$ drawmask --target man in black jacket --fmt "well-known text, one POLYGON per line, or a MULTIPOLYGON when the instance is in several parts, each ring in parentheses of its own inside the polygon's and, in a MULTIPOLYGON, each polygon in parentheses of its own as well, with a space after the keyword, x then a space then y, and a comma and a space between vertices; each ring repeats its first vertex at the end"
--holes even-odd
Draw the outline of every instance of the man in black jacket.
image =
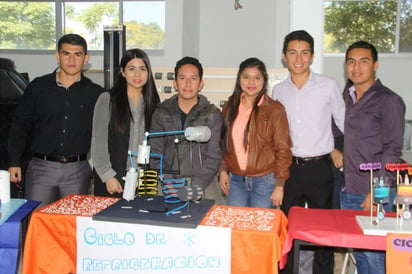
MULTIPOLYGON (((205 190, 205 198, 214 199, 217 204, 225 204, 224 197, 218 186, 216 175, 222 156, 222 152, 220 146, 220 134, 222 122, 222 118, 220 110, 214 105, 209 102, 205 96, 198 94, 203 87, 203 67, 196 58, 190 57, 184 57, 176 63, 175 72, 175 78, 173 82, 174 87, 178 93, 162 103, 157 107, 153 115, 151 127, 151 132, 160 132, 182 130, 192 127, 204 126, 209 128, 212 133, 210 140, 206 142, 194 142, 185 140, 184 136, 180 135, 149 138, 152 150, 152 153, 164 155, 163 166, 168 180, 171 176, 175 178, 186 178, 190 179, 193 186, 198 186, 205 190), (175 175, 167 174, 170 170, 175 175)), ((150 163, 152 168, 159 169, 159 161, 155 160, 150 163)))

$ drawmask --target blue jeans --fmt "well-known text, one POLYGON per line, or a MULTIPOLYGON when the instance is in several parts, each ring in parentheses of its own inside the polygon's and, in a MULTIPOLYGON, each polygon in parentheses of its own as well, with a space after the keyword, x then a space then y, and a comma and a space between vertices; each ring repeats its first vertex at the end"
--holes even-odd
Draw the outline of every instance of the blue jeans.
MULTIPOLYGON (((356 264, 358 274, 385 274, 385 252, 380 251, 362 250, 356 250, 354 253, 356 264)), ((341 200, 341 209, 348 209, 363 210, 360 206, 366 196, 365 194, 352 194, 342 191, 340 196, 341 200)), ((385 204, 384 207, 385 211, 388 212, 392 211, 393 203, 394 199, 396 195, 396 188, 392 188, 390 191, 390 196, 389 203, 385 204)))
POLYGON ((229 193, 227 197, 227 205, 230 206, 255 207, 260 208, 273 208, 271 199, 271 195, 274 189, 275 185, 274 173, 270 173, 266 175, 254 177, 240 176, 230 173, 229 172, 230 188, 229 193))
POLYGON ((340 195, 341 192, 344 184, 344 179, 343 172, 334 167, 333 166, 334 182, 334 186, 332 196, 332 208, 335 209, 339 209, 341 208, 340 195))

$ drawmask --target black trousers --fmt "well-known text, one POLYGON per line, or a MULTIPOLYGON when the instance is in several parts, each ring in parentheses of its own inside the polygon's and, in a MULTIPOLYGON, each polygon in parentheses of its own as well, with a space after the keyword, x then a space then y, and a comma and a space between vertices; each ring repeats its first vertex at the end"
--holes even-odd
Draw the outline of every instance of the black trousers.
MULTIPOLYGON (((304 207, 306 202, 309 208, 315 208, 328 209, 332 208, 332 196, 334 185, 334 177, 330 158, 310 161, 302 164, 297 164, 294 160, 291 166, 290 171, 291 177, 285 182, 283 202, 281 208, 287 217, 290 207, 297 206, 304 207)), ((333 274, 334 258, 333 248, 321 247, 313 247, 314 252, 313 270, 313 274, 333 274)), ((292 273, 292 257, 293 251, 291 251, 286 267, 281 273, 292 273)))

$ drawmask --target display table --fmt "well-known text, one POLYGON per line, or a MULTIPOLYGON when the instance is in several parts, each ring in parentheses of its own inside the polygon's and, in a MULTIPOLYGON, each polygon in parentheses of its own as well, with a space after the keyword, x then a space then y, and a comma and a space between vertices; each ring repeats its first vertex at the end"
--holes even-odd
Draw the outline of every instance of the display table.
POLYGON ((76 273, 76 216, 91 216, 116 202, 118 198, 97 197, 81 195, 71 195, 33 212, 27 232, 23 256, 22 273, 32 274, 35 273, 76 273))
POLYGON ((254 208, 219 206, 213 206, 201 223, 201 225, 219 226, 232 228, 231 263, 231 273, 235 274, 246 273, 278 273, 278 265, 283 245, 287 232, 287 219, 281 210, 254 208))
POLYGON ((0 273, 16 273, 16 270, 19 259, 19 254, 20 250, 23 245, 20 240, 25 233, 25 222, 30 214, 41 202, 35 201, 18 199, 24 202, 4 223, 0 225, 0 273))
MULTIPOLYGON (((23 259, 23 273, 76 273, 76 216, 92 216, 116 202, 117 198, 100 197, 81 195, 70 195, 33 213, 28 230, 23 259)), ((213 206, 202 221, 200 225, 232 227, 231 256, 231 272, 235 274, 248 273, 278 273, 277 264, 280 258, 284 240, 286 236, 287 219, 280 210, 264 209, 241 208, 222 206, 213 206)))
POLYGON ((340 247, 347 248, 355 248, 375 250, 386 250, 386 237, 382 236, 364 235, 356 220, 357 215, 367 216, 370 212, 357 210, 329 209, 313 209, 298 207, 292 207, 288 216, 288 231, 282 253, 282 257, 280 263, 280 269, 285 267, 287 260, 287 255, 294 244, 294 267, 298 267, 295 263, 298 259, 300 245, 305 244, 312 244, 324 246, 340 247))

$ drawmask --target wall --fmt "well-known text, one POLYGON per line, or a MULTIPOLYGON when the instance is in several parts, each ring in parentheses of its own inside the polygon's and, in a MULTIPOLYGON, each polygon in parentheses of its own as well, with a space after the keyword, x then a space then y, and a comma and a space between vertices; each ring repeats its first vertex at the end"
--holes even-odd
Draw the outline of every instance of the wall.
MULTIPOLYGON (((311 69, 317 72, 322 72, 337 79, 343 85, 345 81, 343 63, 343 54, 335 56, 323 56, 322 52, 323 26, 323 0, 240 0, 244 9, 234 10, 234 0, 192 0, 188 1, 180 0, 166 0, 166 41, 167 47, 163 56, 150 56, 153 67, 172 67, 179 58, 188 55, 198 57, 205 67, 223 67, 236 68, 242 60, 253 55, 262 59, 269 68, 282 68, 281 55, 283 37, 291 30, 306 29, 315 37, 315 59, 311 69)), ((412 55, 406 56, 390 57, 381 55, 380 60, 381 64, 378 75, 384 83, 402 96, 407 105, 412 103, 412 96, 409 91, 409 82, 412 63, 412 55)), ((31 79, 36 76, 51 72, 57 65, 55 58, 49 53, 42 53, 34 55, 24 54, 12 54, 0 49, 0 57, 12 58, 16 63, 18 71, 29 72, 31 79)), ((104 67, 102 55, 92 52, 88 68, 94 70, 100 70, 104 67)), ((412 120, 412 109, 407 108, 407 118, 412 120)), ((102 81, 103 77, 96 74, 97 81, 102 81)))
POLYGON ((311 68, 314 72, 323 73, 323 19, 324 15, 323 8, 323 1, 315 0, 316 1, 298 0, 291 0, 290 3, 291 16, 290 23, 290 30, 298 30, 303 29, 309 32, 313 37, 315 42, 314 44, 314 48, 315 56, 311 68))
MULTIPOLYGON (((235 84, 237 72, 238 69, 234 67, 227 68, 221 67, 205 67, 203 76, 204 86, 201 92, 206 95, 209 101, 219 107, 223 106, 224 103, 232 93, 235 84)), ((161 79, 154 79, 159 92, 161 100, 163 100, 170 97, 176 93, 173 87, 173 81, 167 78, 167 74, 174 71, 174 67, 161 67, 157 66, 153 68, 153 73, 161 73, 161 79)), ((268 68, 269 84, 268 93, 271 94, 272 87, 286 78, 288 74, 288 70, 285 68, 268 68)), ((103 72, 98 72, 88 71, 85 75, 97 83, 103 82, 103 72)))
MULTIPOLYGON (((410 80, 411 78, 412 56, 394 57, 392 56, 378 55, 379 63, 379 67, 377 73, 377 77, 379 77, 382 83, 394 91, 402 97, 406 105, 406 113, 405 118, 411 120, 412 118, 412 96, 410 80)), ((331 76, 338 80, 343 88, 347 78, 344 72, 344 53, 337 56, 325 56, 324 61, 324 74, 331 76)))
POLYGON ((209 0, 200 2, 200 30, 199 57, 206 66, 237 67, 241 61, 249 57, 256 57, 265 62, 268 67, 277 67, 281 66, 280 59, 280 54, 281 48, 276 48, 276 37, 280 35, 276 33, 276 27, 277 23, 288 28, 288 21, 284 22, 277 22, 277 2, 283 1, 259 1, 241 0, 242 8, 234 11, 234 1, 209 0))
MULTIPOLYGON (((166 42, 167 48, 162 56, 150 56, 153 66, 173 66, 177 60, 186 55, 198 57, 204 66, 217 67, 237 67, 241 61, 252 55, 261 58, 268 67, 281 67, 281 45, 277 41, 282 41, 284 34, 289 31, 288 15, 289 11, 288 1, 279 1, 265 0, 255 1, 245 0, 241 1, 244 9, 234 10, 234 1, 210 0, 206 1, 196 0, 185 1, 181 0, 167 0, 166 5, 166 42), (281 35, 276 32, 283 30, 281 35)), ((57 64, 54 56, 48 52, 32 54, 18 54, 0 50, 0 57, 12 58, 16 63, 18 71, 29 72, 31 79, 42 74, 49 73, 56 68, 57 64)), ((91 57, 89 62, 88 69, 95 70, 101 70, 103 66, 102 54, 90 52, 91 57)))
MULTIPOLYGON (((175 63, 177 59, 182 56, 183 32, 183 0, 166 1, 166 43, 168 47, 162 56, 154 55, 150 56, 152 65, 163 66, 168 66, 175 63)), ((5 50, 0 50, 0 57, 9 58, 13 59, 16 64, 16 69, 21 72, 28 72, 30 79, 53 71, 58 66, 55 56, 49 52, 36 52, 35 54, 25 53, 17 53, 5 50)), ((95 52, 89 52, 90 56, 89 62, 85 68, 91 70, 103 70, 103 53, 95 52)), ((103 76, 96 79, 103 79, 103 76)))

